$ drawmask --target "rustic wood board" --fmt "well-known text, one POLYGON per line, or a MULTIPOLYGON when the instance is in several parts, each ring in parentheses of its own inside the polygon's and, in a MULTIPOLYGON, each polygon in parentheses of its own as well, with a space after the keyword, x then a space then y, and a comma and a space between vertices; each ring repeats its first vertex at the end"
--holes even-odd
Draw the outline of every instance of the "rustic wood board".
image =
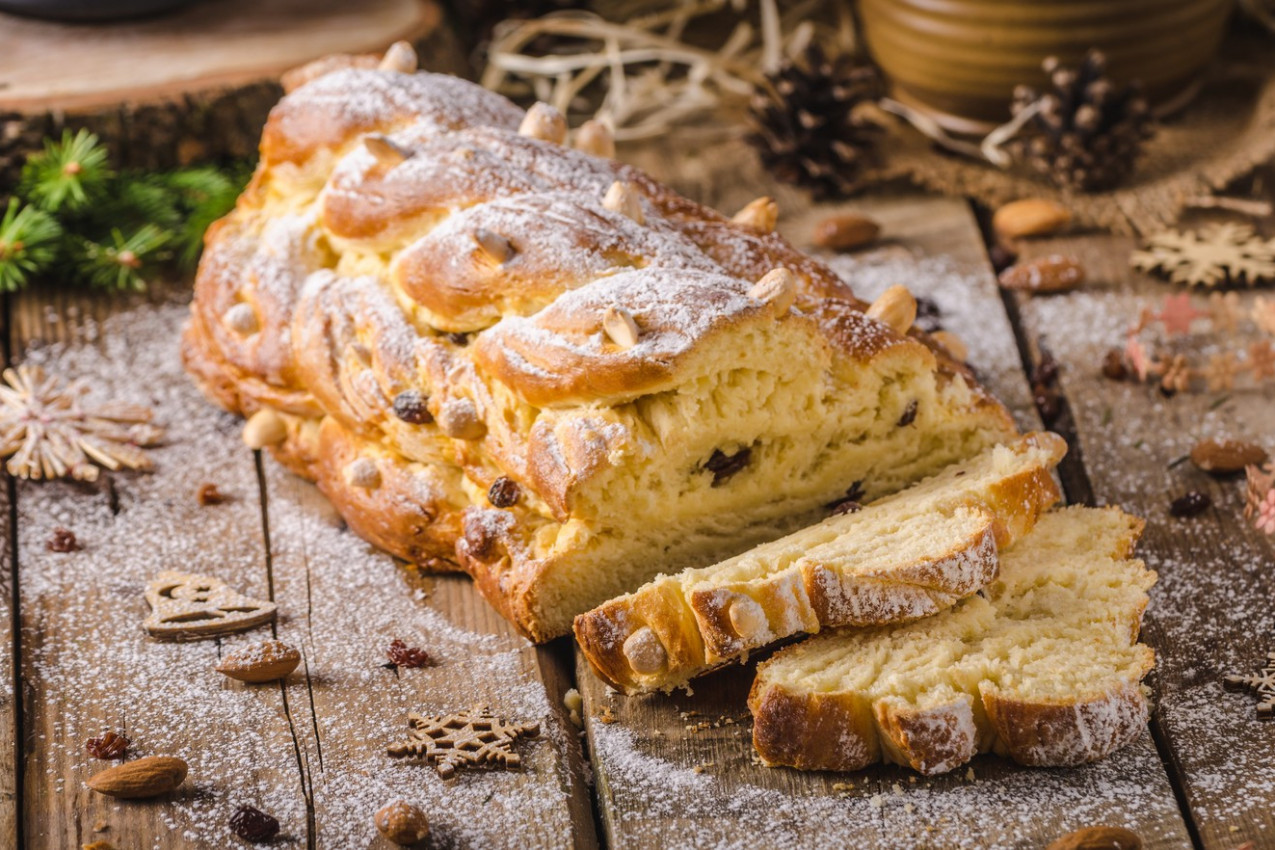
MULTIPOLYGON (((605 837, 615 847, 663 847, 673 835, 693 846, 758 846, 844 847, 850 834, 859 846, 976 847, 1042 847, 1063 832, 1096 824, 1124 824, 1138 831, 1149 848, 1179 848, 1192 843, 1150 734, 1103 762, 1074 770, 1028 770, 996 758, 979 758, 968 772, 927 779, 896 768, 878 768, 844 776, 765 768, 754 762, 746 700, 751 668, 722 671, 693 683, 694 693, 627 698, 614 693, 593 676, 580 655, 577 666, 605 837)), ((848 204, 883 223, 882 245, 849 257, 829 258, 860 296, 870 299, 896 281, 938 302, 942 324, 966 340, 974 363, 990 386, 1013 409, 1022 428, 1039 427, 1020 366, 1014 336, 991 275, 975 221, 966 203, 950 200, 907 197, 848 204)), ((651 146, 621 153, 689 194, 729 212, 746 204, 762 185, 772 190, 781 208, 780 229, 805 248, 815 221, 838 207, 810 208, 801 196, 747 171, 748 154, 714 147, 683 158, 651 146)))
POLYGON ((14 305, 15 349, 34 362, 53 360, 61 372, 88 376, 100 396, 150 402, 172 430, 152 475, 118 474, 101 486, 21 482, 18 491, 27 740, 25 814, 28 847, 64 848, 106 838, 122 846, 228 846, 228 817, 239 804, 255 805, 281 819, 281 846, 346 848, 377 843, 371 814, 396 797, 422 804, 434 819, 434 847, 496 846, 516 833, 543 847, 594 847, 596 843, 580 745, 561 704, 568 683, 549 654, 518 637, 463 578, 418 576, 348 533, 318 490, 264 458, 261 468, 239 439, 240 420, 214 410, 196 391, 177 361, 177 332, 187 310, 181 298, 165 303, 67 296, 79 308, 68 322, 25 295, 14 305), (391 763, 384 747, 404 737, 408 710, 452 712, 483 702, 517 719, 540 720, 542 735, 521 747, 526 767, 517 772, 475 771, 445 785, 429 767, 391 763), (144 636, 139 626, 146 610, 141 591, 147 578, 165 567, 208 572, 255 596, 275 598, 281 609, 276 626, 214 642, 163 645, 144 636), (191 778, 179 793, 155 803, 118 803, 88 791, 81 782, 99 766, 83 752, 83 740, 108 728, 128 733, 136 754, 178 754, 191 763, 191 778), (285 686, 234 683, 211 670, 220 652, 275 634, 302 650, 306 662, 285 686), (386 646, 395 636, 429 648, 439 667, 395 672, 383 668, 386 646), (58 525, 76 530, 86 549, 68 556, 45 551, 44 542, 58 525), (223 505, 199 507, 194 491, 208 481, 232 498, 223 505), (29 348, 31 339, 58 342, 29 348))
MULTIPOLYGON (((1123 346, 1125 330, 1143 306, 1157 308, 1164 296, 1181 290, 1129 270, 1130 239, 1085 235, 1035 241, 1024 246, 1024 258, 1050 253, 1073 255, 1086 266, 1090 281, 1083 290, 1069 295, 1021 299, 1020 308, 1035 358, 1042 340, 1062 366, 1062 382, 1095 501, 1123 506, 1149 520, 1140 553, 1159 574, 1143 633, 1158 654, 1155 726, 1183 786, 1189 812, 1204 848, 1233 848, 1251 840, 1256 847, 1275 847, 1275 724, 1257 722, 1251 697, 1222 692, 1222 674, 1255 672, 1275 645, 1275 544, 1242 520, 1243 477, 1217 480, 1180 461, 1200 437, 1225 435, 1257 440, 1274 452, 1275 387, 1181 394, 1168 400, 1150 386, 1108 381, 1099 374, 1105 350, 1123 346), (1170 500, 1192 489, 1208 494, 1215 506, 1197 519, 1177 520, 1167 515, 1170 500)), ((1252 329, 1241 328, 1242 338, 1255 339, 1252 329)), ((1275 221, 1266 221, 1267 236, 1275 232, 1275 221)), ((1243 293, 1243 302, 1251 304, 1254 293, 1243 293)))
MULTIPOLYGON (((154 642, 140 628, 148 609, 141 593, 147 580, 163 569, 209 573, 258 598, 269 594, 255 467, 239 440, 236 421, 203 405, 178 366, 173 329, 183 307, 147 305, 101 324, 96 342, 72 348, 25 348, 28 338, 16 333, 12 343, 28 362, 52 362, 60 373, 86 377, 96 398, 155 404, 169 431, 165 446, 154 451, 154 474, 107 474, 96 484, 18 482, 18 557, 23 690, 24 832, 27 847, 67 848, 106 838, 121 846, 187 847, 228 841, 228 816, 239 803, 254 803, 277 812, 287 823, 304 805, 291 728, 277 688, 245 696, 212 669, 223 650, 260 638, 260 634, 181 644, 154 642), (107 730, 122 732, 134 741, 129 755, 178 755, 191 765, 186 785, 163 803, 122 803, 90 792, 82 782, 105 765, 87 756, 84 741, 107 730), (51 553, 45 546, 56 526, 71 529, 85 548, 72 554, 51 553), (195 490, 204 481, 214 482, 234 499, 217 507, 200 507, 195 490)), ((17 300, 15 328, 34 330, 44 312, 32 293, 17 300)), ((49 337, 66 333, 61 325, 47 329, 49 337)), ((93 325, 85 325, 80 333, 94 336, 93 325)))
MULTIPOLYGON (((14 557, 13 545, 15 528, 10 511, 13 484, 6 473, 0 472, 0 540, 0 558, 4 559, 0 572, 0 639, 6 642, 9 651, 0 648, 0 846, 19 846, 19 794, 20 784, 18 754, 19 735, 17 701, 19 680, 16 676, 19 653, 13 630, 15 606, 14 557)), ((4 355, 7 364, 7 350, 4 355)))

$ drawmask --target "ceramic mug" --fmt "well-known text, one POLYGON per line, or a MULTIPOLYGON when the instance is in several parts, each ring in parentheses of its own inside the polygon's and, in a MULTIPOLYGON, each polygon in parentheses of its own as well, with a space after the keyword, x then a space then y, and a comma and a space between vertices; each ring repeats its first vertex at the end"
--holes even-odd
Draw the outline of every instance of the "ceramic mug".
POLYGON ((1008 120, 1013 88, 1024 83, 1040 89, 1048 84, 1040 62, 1052 54, 1073 65, 1093 46, 1107 55, 1109 72, 1115 81, 1141 80, 1153 104, 1162 112, 1182 105, 1195 91, 1202 71, 1217 53, 1234 0, 859 0, 866 45, 888 79, 893 97, 931 115, 951 131, 981 133, 1008 120))

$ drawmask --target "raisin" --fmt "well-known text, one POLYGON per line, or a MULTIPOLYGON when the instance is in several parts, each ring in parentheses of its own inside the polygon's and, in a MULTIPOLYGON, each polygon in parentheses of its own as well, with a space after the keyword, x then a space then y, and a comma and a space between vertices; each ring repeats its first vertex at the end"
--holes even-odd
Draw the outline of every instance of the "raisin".
POLYGON ((101 736, 88 739, 85 745, 86 751, 94 758, 106 760, 122 759, 131 743, 127 738, 112 731, 108 731, 101 736))
POLYGON ((51 538, 46 542, 46 547, 49 551, 61 553, 68 553, 81 550, 82 546, 73 532, 63 527, 56 527, 53 532, 51 538))
POLYGON ((1042 348, 1040 361, 1034 368, 1030 377, 1031 383, 1035 385, 1053 386, 1057 381, 1060 370, 1059 365, 1050 352, 1042 348))
POLYGON ((201 506, 206 506, 222 504, 227 500, 226 496, 220 492, 216 484, 210 483, 202 484, 197 492, 197 500, 201 506))
POLYGON ((1061 414, 1061 400, 1058 394, 1049 386, 1042 384, 1034 384, 1033 389, 1033 400, 1036 405, 1042 420, 1046 425, 1053 424, 1061 414))
POLYGON ((989 259, 994 269, 998 274, 1014 264, 1018 260, 1018 255, 1013 251, 1001 245, 994 245, 989 252, 989 259))
POLYGON ((857 512, 862 509, 862 504, 856 500, 846 499, 836 503, 831 506, 831 515, 835 516, 853 513, 857 512))
POLYGON ((1128 376, 1128 370, 1125 364, 1124 355, 1120 349, 1112 348, 1105 353, 1101 371, 1104 377, 1114 381, 1124 381, 1128 376))
POLYGON ((403 641, 395 638, 388 646, 386 653, 393 667, 402 667, 414 669, 429 666, 432 662, 432 658, 425 650, 415 647, 410 647, 403 641))
POLYGON ((897 427, 906 427, 912 424, 915 420, 917 416, 918 406, 917 400, 913 400, 908 405, 904 412, 898 421, 897 427))
POLYGON ((1169 513, 1176 518, 1189 518, 1197 516, 1207 510, 1212 504, 1211 499, 1205 494, 1195 491, 1190 491, 1171 502, 1169 513))
POLYGON ((854 512, 862 508, 861 501, 864 494, 861 480, 855 480, 843 496, 835 501, 828 504, 824 507, 834 515, 854 512))
POLYGON ((449 341, 456 345, 463 347, 468 345, 469 341, 469 334, 452 332, 444 334, 444 335, 449 341))
POLYGON ((505 476, 501 476, 494 481, 488 491, 488 500, 496 508, 509 508, 516 504, 520 497, 520 488, 516 482, 505 476))
POLYGON ((426 403, 428 398, 419 391, 414 389, 402 392, 395 396, 393 403, 393 412, 397 418, 410 424, 426 424, 432 421, 432 416, 429 411, 426 403))
POLYGON ((941 310, 935 300, 922 296, 915 298, 917 307, 915 322, 916 326, 927 333, 932 333, 942 328, 941 321, 941 310))
POLYGON ((251 806, 245 805, 240 805, 230 819, 229 825, 234 834, 246 841, 256 843, 270 841, 280 832, 280 824, 277 819, 251 806))
POLYGON ((712 486, 718 486, 746 467, 749 462, 752 450, 748 448, 743 448, 731 456, 716 448, 703 467, 713 473, 713 479, 712 486))

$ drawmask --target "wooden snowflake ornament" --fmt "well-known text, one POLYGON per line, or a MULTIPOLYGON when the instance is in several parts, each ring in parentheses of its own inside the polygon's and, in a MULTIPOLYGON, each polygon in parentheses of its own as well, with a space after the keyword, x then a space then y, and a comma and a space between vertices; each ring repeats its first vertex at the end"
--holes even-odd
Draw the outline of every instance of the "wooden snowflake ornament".
POLYGON ((99 476, 99 466, 115 471, 122 468, 144 470, 152 468, 152 462, 142 449, 159 444, 164 431, 151 423, 153 411, 137 405, 107 404, 91 407, 81 405, 80 399, 89 389, 80 381, 66 382, 36 366, 23 365, 4 370, 4 384, 0 384, 0 457, 10 457, 6 467, 13 476, 29 479, 51 479, 69 476, 77 480, 93 481, 99 476))
POLYGON ((1165 231, 1150 237, 1144 249, 1134 252, 1131 257, 1131 265, 1139 271, 1160 273, 1173 282, 1206 287, 1249 285, 1254 287, 1260 282, 1275 282, 1275 241, 1262 240, 1248 225, 1224 223, 1207 225, 1197 231, 1165 231))
POLYGON ((173 640, 199 640, 247 630, 271 621, 276 615, 275 603, 246 596, 230 588, 221 580, 210 576, 164 571, 147 585, 146 597, 153 610, 143 625, 153 637, 173 640))
POLYGON ((1268 720, 1275 719, 1275 651, 1268 653, 1265 666, 1255 674, 1247 675, 1226 675, 1223 680, 1223 687, 1229 691, 1247 691, 1259 697, 1260 701, 1257 707, 1257 716, 1259 720, 1268 720))
POLYGON ((510 723, 491 713, 486 706, 442 716, 424 716, 414 713, 409 714, 410 740, 389 745, 387 752, 392 758, 418 758, 434 764, 439 775, 445 779, 452 777, 458 767, 477 765, 495 765, 514 768, 521 766, 521 758, 512 746, 521 738, 539 736, 539 723, 510 723))

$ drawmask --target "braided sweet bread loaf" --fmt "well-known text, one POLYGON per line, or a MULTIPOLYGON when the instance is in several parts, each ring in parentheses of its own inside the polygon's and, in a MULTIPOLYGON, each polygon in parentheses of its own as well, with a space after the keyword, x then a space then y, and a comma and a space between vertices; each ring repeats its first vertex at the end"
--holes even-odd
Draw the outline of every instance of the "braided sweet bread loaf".
POLYGON ((901 291, 870 312, 830 270, 799 253, 773 231, 774 205, 759 201, 733 221, 675 194, 639 171, 594 153, 609 153, 606 129, 588 124, 575 138, 592 153, 568 147, 562 116, 542 104, 525 113, 494 93, 452 77, 414 72, 414 57, 396 47, 378 69, 329 61, 292 76, 298 86, 274 108, 262 137, 260 167, 234 212, 210 228, 182 350, 187 367, 212 399, 250 417, 244 438, 318 484, 358 534, 401 557, 437 569, 464 568, 501 612, 535 641, 569 632, 572 617, 663 572, 715 561, 814 521, 856 481, 866 498, 892 492, 1014 433, 1008 414, 960 366, 911 325, 915 304, 901 291))

